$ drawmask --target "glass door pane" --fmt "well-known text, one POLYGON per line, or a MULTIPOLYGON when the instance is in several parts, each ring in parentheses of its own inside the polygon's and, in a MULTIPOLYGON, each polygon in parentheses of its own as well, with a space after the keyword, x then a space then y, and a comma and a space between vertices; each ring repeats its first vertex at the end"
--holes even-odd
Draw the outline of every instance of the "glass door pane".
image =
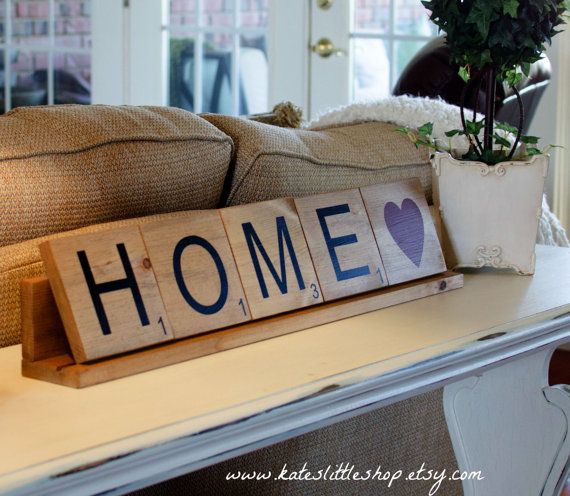
POLYGON ((387 40, 376 38, 360 38, 356 37, 352 39, 353 89, 353 100, 358 101, 363 101, 382 98, 388 96, 391 90, 390 77, 390 60, 388 55, 390 46, 387 40))
POLYGON ((267 62, 266 39, 268 12, 268 0, 169 0, 169 55, 168 60, 169 90, 168 105, 184 108, 191 111, 221 113, 234 115, 265 111, 267 107, 267 62))
POLYGON ((11 93, 11 108, 23 106, 46 105, 48 101, 47 81, 45 77, 48 64, 48 54, 44 52, 24 51, 14 51, 10 67, 12 80, 11 93))
POLYGON ((67 103, 91 103, 91 0, 1 0, 0 5, 0 49, 4 55, 1 60, 2 72, 0 79, 0 92, 2 96, 2 111, 21 106, 67 103))
POLYGON ((423 5, 417 0, 395 0, 394 21, 394 29, 396 33, 404 35, 415 35, 420 36, 433 37, 437 35, 437 26, 429 21, 429 13, 423 5))
POLYGON ((428 13, 419 0, 353 0, 353 29, 351 33, 352 42, 353 100, 371 100, 389 96, 399 76, 407 64, 425 43, 437 35, 437 29, 429 20, 428 13))
POLYGON ((80 0, 55 0, 54 11, 54 43, 58 50, 54 54, 53 62, 54 78, 54 104, 76 103, 87 104, 91 102, 91 5, 90 1, 80 0))

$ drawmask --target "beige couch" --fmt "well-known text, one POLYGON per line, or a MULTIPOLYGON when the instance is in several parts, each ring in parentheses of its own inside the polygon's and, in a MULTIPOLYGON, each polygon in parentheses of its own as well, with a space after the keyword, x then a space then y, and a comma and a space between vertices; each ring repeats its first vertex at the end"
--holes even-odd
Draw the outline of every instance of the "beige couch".
MULTIPOLYGON (((141 224, 158 217, 183 217, 185 210, 212 208, 288 196, 300 196, 419 176, 427 196, 431 197, 430 170, 426 151, 417 151, 405 137, 395 133, 392 124, 376 122, 335 127, 313 131, 282 128, 238 118, 210 115, 198 116, 175 108, 72 106, 18 108, 0 119, 0 347, 20 343, 19 283, 21 279, 44 274, 38 248, 40 241, 73 233, 105 229, 112 225, 141 224)), ((278 469, 284 462, 300 468, 305 460, 325 465, 349 461, 362 466, 382 464, 385 469, 418 469, 424 462, 429 468, 457 468, 443 417, 441 391, 434 391, 220 464, 142 491, 141 494, 377 494, 380 486, 369 483, 310 484, 297 482, 227 483, 224 476, 228 468, 278 469)), ((390 494, 428 494, 430 482, 418 482, 410 487, 400 483, 390 494)), ((438 494, 462 494, 458 483, 448 483, 438 494)))

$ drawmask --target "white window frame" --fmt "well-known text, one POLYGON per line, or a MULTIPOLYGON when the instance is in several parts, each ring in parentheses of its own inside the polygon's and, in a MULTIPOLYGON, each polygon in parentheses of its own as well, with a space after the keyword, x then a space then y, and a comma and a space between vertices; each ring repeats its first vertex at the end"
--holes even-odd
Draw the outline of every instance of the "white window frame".
POLYGON ((165 58, 164 8, 165 0, 92 0, 92 103, 99 104, 126 105, 165 105, 166 84, 164 64, 165 58))
POLYGON ((305 110, 305 117, 309 117, 309 97, 310 53, 309 49, 311 28, 310 23, 310 2, 306 0, 302 1, 296 0, 289 1, 277 0, 270 0, 269 9, 268 53, 269 71, 269 91, 268 100, 271 108, 278 103, 285 101, 291 101, 305 110))

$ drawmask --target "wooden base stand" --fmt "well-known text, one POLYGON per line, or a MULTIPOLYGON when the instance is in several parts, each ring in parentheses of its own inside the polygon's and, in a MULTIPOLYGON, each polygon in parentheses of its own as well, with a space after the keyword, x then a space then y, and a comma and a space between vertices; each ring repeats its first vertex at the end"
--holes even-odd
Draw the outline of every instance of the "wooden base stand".
POLYGON ((77 388, 86 387, 241 346, 373 311, 417 299, 463 287, 463 275, 452 272, 446 273, 330 302, 220 330, 88 363, 76 364, 70 352, 64 331, 47 278, 36 278, 22 281, 22 375, 28 377, 77 388))

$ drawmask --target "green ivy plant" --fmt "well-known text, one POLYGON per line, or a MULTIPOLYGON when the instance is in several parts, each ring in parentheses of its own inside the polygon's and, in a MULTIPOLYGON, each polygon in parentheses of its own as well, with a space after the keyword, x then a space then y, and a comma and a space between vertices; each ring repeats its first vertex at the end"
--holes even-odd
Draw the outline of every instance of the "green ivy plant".
MULTIPOLYGON (((396 131, 407 136, 417 148, 424 146, 435 152, 445 152, 453 154, 452 138, 458 136, 479 135, 484 126, 484 119, 477 121, 466 120, 464 129, 455 129, 445 132, 445 136, 448 138, 447 142, 435 139, 433 135, 434 124, 430 122, 424 124, 416 130, 406 127, 397 128, 396 131)), ((507 137, 517 134, 517 128, 507 123, 496 122, 494 127, 496 131, 493 135, 494 149, 493 154, 485 163, 492 165, 508 160, 512 144, 507 137)), ((552 148, 557 146, 551 144, 542 149, 539 148, 539 137, 521 134, 520 141, 524 145, 520 154, 516 156, 516 160, 526 160, 535 155, 547 153, 552 148)), ((465 160, 480 161, 479 157, 472 148, 460 158, 465 160)))
POLYGON ((423 0, 422 4, 431 12, 430 18, 446 35, 446 42, 449 48, 451 61, 460 66, 459 74, 466 83, 462 102, 468 92, 477 84, 478 92, 481 87, 480 82, 485 81, 485 100, 484 119, 476 121, 476 111, 471 122, 465 118, 463 102, 461 108, 463 130, 450 130, 451 136, 464 134, 469 139, 470 149, 463 159, 483 161, 488 164, 495 164, 500 161, 512 159, 519 143, 525 143, 527 155, 537 153, 536 142, 534 137, 523 137, 524 111, 521 98, 515 86, 530 73, 531 64, 539 60, 553 36, 560 32, 560 26, 565 24, 566 13, 570 5, 570 0, 423 0), (520 106, 520 118, 518 127, 506 129, 504 124, 496 126, 500 130, 514 133, 516 138, 512 144, 494 130, 496 82, 505 82, 512 87, 520 106), (483 130, 483 142, 478 136, 483 130))

